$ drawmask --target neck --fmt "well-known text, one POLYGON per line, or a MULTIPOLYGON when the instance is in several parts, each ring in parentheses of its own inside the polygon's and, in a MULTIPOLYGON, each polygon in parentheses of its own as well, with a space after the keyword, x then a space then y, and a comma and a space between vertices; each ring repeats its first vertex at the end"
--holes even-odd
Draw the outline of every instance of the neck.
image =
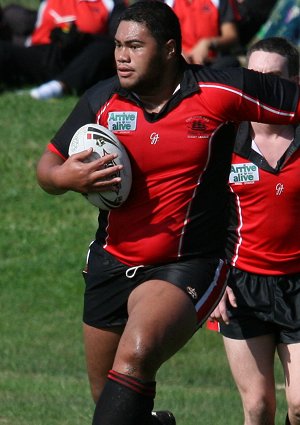
POLYGON ((291 139, 294 137, 294 129, 292 125, 286 125, 268 124, 253 122, 251 122, 253 137, 254 138, 257 136, 263 136, 268 137, 272 136, 275 140, 277 137, 291 139))
POLYGON ((156 83, 154 88, 148 93, 140 93, 138 96, 142 102, 146 111, 152 113, 157 113, 161 111, 161 110, 170 99, 180 83, 182 77, 182 73, 180 69, 176 68, 173 73, 169 73, 165 72, 163 77, 156 83))
POLYGON ((271 167, 275 168, 278 166, 278 162, 283 156, 287 150, 291 143, 294 137, 294 129, 292 125, 272 125, 264 124, 252 123, 252 136, 261 154, 266 160, 270 165, 271 167))

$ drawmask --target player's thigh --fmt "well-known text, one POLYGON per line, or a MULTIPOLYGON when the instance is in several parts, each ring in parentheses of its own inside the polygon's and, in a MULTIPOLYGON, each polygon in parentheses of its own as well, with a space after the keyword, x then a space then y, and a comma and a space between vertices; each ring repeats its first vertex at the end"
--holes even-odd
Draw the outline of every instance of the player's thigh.
POLYGON ((234 339, 223 337, 224 344, 228 360, 233 376, 243 400, 248 400, 250 404, 256 400, 264 399, 268 399, 273 403, 275 394, 274 371, 274 358, 276 346, 272 335, 265 335, 244 340, 234 339))
POLYGON ((105 383, 108 371, 112 368, 115 355, 123 329, 123 327, 114 328, 106 328, 100 329, 84 324, 83 327, 85 351, 87 368, 93 399, 97 401, 105 383))
POLYGON ((31 82, 42 82, 46 79, 52 77, 54 73, 58 73, 62 68, 62 64, 60 56, 60 49, 55 45, 41 45, 26 47, 13 45, 12 43, 0 41, 0 65, 5 68, 0 70, 1 75, 5 80, 9 80, 13 78, 18 80, 19 78, 26 83, 31 82))
POLYGON ((188 341, 195 331, 197 326, 197 319, 195 307, 187 294, 181 289, 174 285, 164 281, 158 280, 151 280, 140 285, 132 291, 128 303, 128 310, 129 318, 120 342, 113 368, 122 373, 135 370, 137 376, 145 379, 150 380, 155 378, 155 374, 161 364, 174 354, 188 341))
POLYGON ((300 410, 300 351, 300 343, 295 343, 291 344, 278 344, 278 353, 285 373, 286 393, 287 400, 289 404, 300 410))

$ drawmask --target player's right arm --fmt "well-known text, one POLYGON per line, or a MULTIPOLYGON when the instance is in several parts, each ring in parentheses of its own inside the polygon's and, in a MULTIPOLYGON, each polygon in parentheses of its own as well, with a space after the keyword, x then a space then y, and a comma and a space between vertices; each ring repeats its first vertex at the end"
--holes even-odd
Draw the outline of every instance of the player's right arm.
POLYGON ((228 324, 230 320, 228 314, 227 308, 228 304, 231 304, 231 306, 236 307, 237 305, 235 296, 232 290, 229 286, 227 286, 222 298, 221 299, 219 303, 215 309, 210 315, 210 320, 228 324))
POLYGON ((69 190, 81 193, 87 193, 111 190, 115 184, 120 183, 120 177, 109 178, 114 175, 123 167, 119 165, 105 168, 105 164, 111 162, 117 155, 107 155, 91 162, 85 162, 92 153, 92 149, 87 150, 73 155, 66 159, 47 148, 40 158, 37 167, 37 180, 42 189, 51 194, 56 195, 62 194, 69 190))

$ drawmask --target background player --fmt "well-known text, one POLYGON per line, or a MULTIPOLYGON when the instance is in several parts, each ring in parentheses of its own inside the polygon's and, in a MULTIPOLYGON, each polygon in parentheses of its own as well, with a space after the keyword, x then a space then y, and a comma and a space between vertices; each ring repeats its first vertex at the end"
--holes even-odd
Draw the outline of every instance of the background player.
MULTIPOLYGON (((232 267, 230 274, 228 291, 212 317, 221 321, 220 330, 224 337, 224 343, 231 370, 242 399, 246 425, 275 425, 276 400, 274 374, 274 356, 277 349, 285 375, 286 394, 289 410, 286 424, 300 425, 300 237, 300 225, 298 217, 300 206, 300 128, 289 125, 285 126, 245 122, 240 126, 235 145, 230 177, 230 183, 234 204, 238 204, 238 215, 232 215, 230 234, 230 252, 232 267), (227 296, 230 300, 226 306, 227 296)), ((249 49, 248 56, 248 68, 265 73, 278 75, 292 81, 298 81, 299 67, 299 51, 284 38, 269 38, 258 42, 249 49)))

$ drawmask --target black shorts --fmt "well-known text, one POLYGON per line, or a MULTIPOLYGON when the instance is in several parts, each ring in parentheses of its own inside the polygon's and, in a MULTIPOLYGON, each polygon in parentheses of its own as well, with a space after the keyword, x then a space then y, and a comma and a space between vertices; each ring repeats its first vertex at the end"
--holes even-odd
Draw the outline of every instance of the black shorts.
POLYGON ((235 308, 228 306, 230 322, 228 325, 220 324, 220 331, 223 336, 234 339, 247 339, 273 333, 276 343, 283 343, 287 344, 300 342, 300 273, 289 275, 277 275, 269 276, 253 274, 234 268, 229 272, 228 284, 232 289, 236 297, 237 303, 237 307, 235 308))
POLYGON ((200 327, 217 304, 225 289, 228 269, 224 262, 219 259, 205 259, 193 258, 160 265, 130 267, 118 261, 94 240, 90 247, 87 258, 87 266, 83 273, 86 286, 84 297, 84 306, 83 321, 88 325, 99 328, 125 325, 128 319, 127 302, 130 294, 133 289, 144 282, 155 279, 167 281, 185 291, 194 304, 200 327))

